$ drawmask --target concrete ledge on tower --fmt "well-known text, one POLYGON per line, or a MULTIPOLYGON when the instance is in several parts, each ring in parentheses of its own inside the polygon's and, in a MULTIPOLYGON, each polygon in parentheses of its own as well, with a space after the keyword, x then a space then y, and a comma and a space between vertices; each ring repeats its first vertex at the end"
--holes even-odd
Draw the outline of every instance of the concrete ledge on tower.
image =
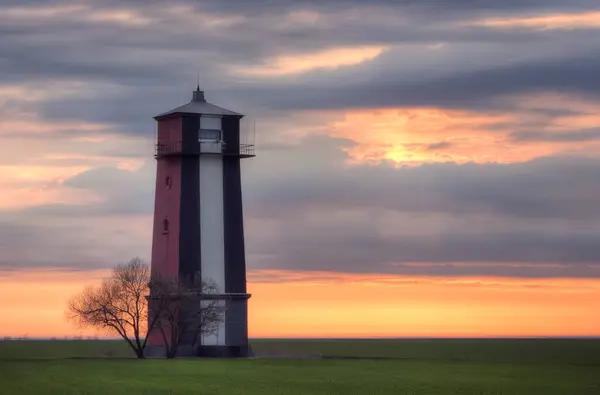
POLYGON ((252 295, 248 293, 204 293, 202 294, 198 293, 197 295, 202 297, 203 300, 246 300, 250 299, 252 295))

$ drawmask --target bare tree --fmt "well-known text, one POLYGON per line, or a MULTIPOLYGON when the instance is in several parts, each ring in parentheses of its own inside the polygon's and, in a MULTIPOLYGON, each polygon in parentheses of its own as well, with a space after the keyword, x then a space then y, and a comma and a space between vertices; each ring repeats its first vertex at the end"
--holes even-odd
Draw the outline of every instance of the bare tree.
POLYGON ((155 325, 155 319, 148 323, 148 309, 146 297, 149 293, 150 279, 150 269, 140 258, 133 258, 127 263, 121 264, 114 268, 111 276, 102 280, 101 284, 85 288, 82 292, 71 299, 68 304, 68 317, 84 327, 93 327, 111 332, 115 332, 125 340, 133 350, 138 358, 144 358, 144 350, 147 343, 148 335, 155 325))
POLYGON ((217 285, 211 281, 197 279, 190 281, 157 278, 152 280, 151 285, 150 308, 152 319, 156 320, 156 330, 160 331, 165 346, 167 358, 175 358, 181 342, 185 338, 191 342, 191 346, 195 349, 202 336, 213 334, 217 331, 219 326, 223 321, 226 308, 224 300, 219 299, 217 285))

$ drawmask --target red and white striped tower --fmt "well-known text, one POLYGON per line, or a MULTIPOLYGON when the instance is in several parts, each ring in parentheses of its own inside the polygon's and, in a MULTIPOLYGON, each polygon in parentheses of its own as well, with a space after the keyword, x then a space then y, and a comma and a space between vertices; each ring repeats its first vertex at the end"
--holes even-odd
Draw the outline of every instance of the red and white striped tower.
MULTIPOLYGON (((181 355, 237 356, 241 357, 249 355, 247 320, 249 294, 247 294, 240 159, 254 157, 254 144, 242 144, 240 138, 240 121, 244 115, 217 106, 206 101, 204 94, 198 87, 189 103, 154 117, 158 124, 158 130, 155 155, 157 165, 151 271, 164 277, 195 278, 209 279, 216 284, 220 296, 228 304, 224 322, 215 334, 202 338, 201 347, 193 351, 188 344, 180 344, 181 355)), ((164 345, 160 334, 156 333, 149 340, 149 354, 157 354, 164 345)))

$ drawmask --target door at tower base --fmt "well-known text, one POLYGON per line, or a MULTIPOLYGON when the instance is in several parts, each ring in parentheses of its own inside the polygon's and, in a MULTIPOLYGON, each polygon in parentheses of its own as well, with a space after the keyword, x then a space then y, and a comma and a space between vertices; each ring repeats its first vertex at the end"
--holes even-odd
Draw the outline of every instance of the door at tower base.
MULTIPOLYGON (((202 337, 198 351, 198 355, 203 356, 226 356, 239 357, 251 355, 251 350, 247 341, 248 337, 247 328, 247 298, 235 299, 223 300, 219 301, 221 307, 223 307, 225 312, 224 318, 217 331, 202 337)), ((211 302, 202 302, 206 304, 211 302)))
MULTIPOLYGON (((187 328, 181 332, 179 345, 175 357, 221 357, 236 358, 253 357, 253 352, 248 342, 247 323, 247 295, 237 295, 231 299, 229 295, 226 299, 222 299, 202 300, 196 299, 184 309, 194 309, 194 306, 202 306, 203 311, 196 309, 194 313, 188 314, 187 317, 193 317, 195 323, 180 328, 187 328), (220 315, 219 323, 212 319, 201 318, 205 311, 208 316, 220 315), (207 331, 211 332, 204 334, 200 333, 207 331), (201 330, 201 325, 205 325, 201 330)), ((148 344, 145 354, 146 357, 155 358, 166 357, 167 351, 162 341, 153 341, 148 344)), ((158 328, 151 334, 155 338, 163 338, 158 328)), ((224 295, 214 295, 218 298, 224 295)), ((167 330, 166 337, 170 338, 167 330)))
POLYGON ((222 321, 216 324, 216 328, 209 333, 201 334, 201 345, 208 346, 214 346, 225 345, 225 338, 226 334, 225 323, 227 304, 225 300, 212 301, 210 300, 205 300, 200 302, 202 307, 205 311, 209 311, 211 308, 211 304, 215 303, 215 308, 221 310, 221 308, 224 312, 225 317, 222 318, 222 321))
MULTIPOLYGON (((201 346, 221 346, 225 345, 236 346, 242 346, 247 344, 248 334, 247 330, 248 320, 248 302, 244 299, 231 299, 227 300, 219 300, 216 308, 224 310, 224 318, 219 324, 218 329, 201 337, 201 346)), ((203 306, 208 306, 211 301, 202 301, 203 306)))
POLYGON ((228 304, 225 320, 225 340, 222 344, 214 345, 203 343, 195 350, 195 356, 204 357, 218 357, 239 358, 250 357, 254 356, 250 345, 247 340, 247 319, 246 321, 247 305, 246 300, 231 300, 226 303, 228 304))

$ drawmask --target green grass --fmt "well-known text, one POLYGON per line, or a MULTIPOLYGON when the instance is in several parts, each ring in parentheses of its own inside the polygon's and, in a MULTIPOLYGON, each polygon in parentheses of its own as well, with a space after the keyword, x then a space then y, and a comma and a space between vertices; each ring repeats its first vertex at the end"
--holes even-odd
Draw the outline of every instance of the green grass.
POLYGON ((600 341, 594 340, 359 340, 254 340, 253 347, 260 354, 325 354, 343 356, 374 356, 400 358, 387 360, 365 359, 295 359, 265 358, 242 360, 139 360, 109 357, 131 356, 122 343, 113 341, 32 341, 0 342, 0 393, 4 395, 53 394, 259 394, 425 394, 538 395, 578 394, 587 395, 600 394, 600 341))
POLYGON ((258 360, 145 360, 25 360, 0 362, 0 379, 3 395, 16 394, 179 394, 375 394, 525 394, 529 395, 600 394, 599 376, 600 370, 596 367, 548 365, 531 365, 429 361, 315 360, 262 359, 258 360))
POLYGON ((64 358, 134 358, 135 355, 125 342, 120 340, 19 340, 15 341, 0 341, 0 360, 5 359, 28 359, 51 358, 55 359, 64 358))
POLYGON ((367 357, 380 357, 422 360, 501 362, 579 364, 591 364, 600 365, 600 339, 450 339, 362 340, 334 340, 286 339, 280 340, 253 340, 252 347, 261 356, 296 355, 356 356, 367 357))
MULTIPOLYGON (((254 352, 261 357, 299 357, 322 356, 357 357, 374 357, 422 360, 539 363, 600 365, 600 339, 452 339, 362 340, 328 339, 324 340, 304 339, 256 339, 251 342, 254 352)), ((91 340, 54 340, 28 341, 0 341, 0 359, 37 358, 134 358, 134 354, 123 341, 91 340)))

